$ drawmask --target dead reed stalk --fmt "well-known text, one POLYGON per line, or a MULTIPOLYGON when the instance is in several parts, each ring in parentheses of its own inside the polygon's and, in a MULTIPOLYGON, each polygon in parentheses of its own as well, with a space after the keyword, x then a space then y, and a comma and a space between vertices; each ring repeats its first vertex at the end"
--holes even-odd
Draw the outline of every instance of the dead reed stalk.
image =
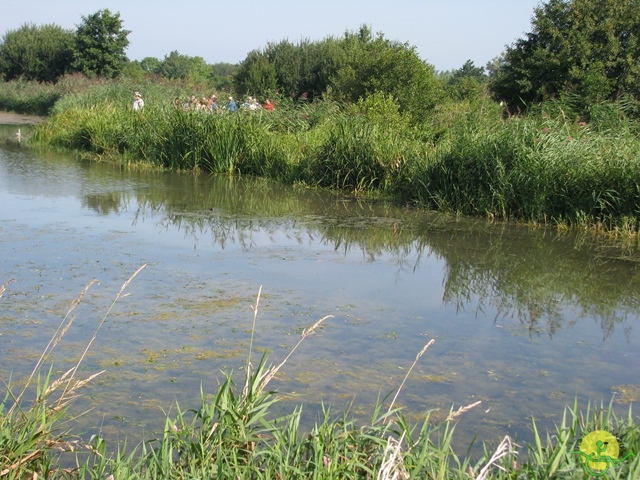
POLYGON ((397 390, 397 391, 388 409, 388 413, 390 413, 397 398, 404 385, 416 364, 430 346, 435 343, 435 339, 431 339, 422 349, 417 355, 415 359, 404 378, 397 390))
POLYGON ((275 367, 271 368, 265 376, 260 385, 260 389, 263 390, 266 386, 284 365, 299 346, 304 340, 304 339, 313 334, 318 327, 328 318, 334 318, 334 315, 327 315, 316 322, 312 327, 303 330, 301 337, 297 343, 290 351, 285 358, 280 364, 275 367))
POLYGON ((379 472, 378 470, 377 480, 408 480, 410 476, 406 469, 402 455, 402 451, 401 447, 405 434, 404 431, 399 441, 392 437, 388 438, 387 444, 383 453, 383 459, 379 472))
POLYGON ((448 417, 447 417, 445 421, 448 422, 455 420, 458 417, 470 410, 481 404, 481 400, 463 407, 462 406, 455 412, 450 413, 448 417))
POLYGON ((13 278, 11 279, 10 279, 0 287, 0 296, 1 298, 3 294, 9 284, 10 283, 16 281, 16 280, 17 279, 13 278))
POLYGON ((496 463, 501 459, 506 456, 513 455, 517 455, 518 451, 514 449, 518 446, 513 444, 511 439, 508 435, 505 436, 488 462, 482 469, 479 474, 474 480, 484 480, 486 479, 490 469, 493 465, 497 466, 500 470, 507 471, 504 467, 501 466, 496 463))

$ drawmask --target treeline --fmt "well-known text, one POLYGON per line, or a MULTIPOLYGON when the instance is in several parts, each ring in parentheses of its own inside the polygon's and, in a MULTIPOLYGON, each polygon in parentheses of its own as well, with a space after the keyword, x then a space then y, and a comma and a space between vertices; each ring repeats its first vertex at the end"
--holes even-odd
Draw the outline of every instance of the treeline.
POLYGON ((121 75, 138 80, 151 76, 172 80, 181 80, 193 86, 228 91, 238 95, 316 99, 324 96, 353 103, 373 93, 391 94, 398 103, 402 112, 409 114, 413 123, 419 124, 431 110, 444 102, 479 98, 502 102, 507 115, 520 114, 547 100, 561 100, 569 95, 583 121, 589 121, 591 107, 605 101, 619 101, 625 104, 625 111, 637 118, 640 110, 640 0, 550 0, 534 9, 531 31, 508 47, 484 67, 479 67, 468 61, 458 71, 437 73, 409 44, 386 39, 383 34, 373 35, 368 25, 339 37, 330 36, 318 41, 303 40, 297 43, 282 40, 252 51, 237 65, 225 63, 207 64, 201 56, 192 57, 173 51, 161 59, 148 57, 140 61, 129 61, 125 55, 130 31, 124 29, 120 14, 105 9, 84 17, 74 32, 54 25, 25 25, 18 29, 6 32, 0 43, 0 76, 5 82, 17 79, 55 83, 66 74, 80 72, 86 75, 112 78, 121 75))
POLYGON ((75 31, 65 29, 54 24, 39 26, 31 24, 25 24, 19 29, 6 32, 0 44, 0 73, 5 81, 19 79, 43 82, 56 82, 67 73, 80 72, 90 76, 101 76, 112 78, 118 75, 128 61, 124 51, 129 44, 128 36, 130 31, 124 29, 119 13, 112 14, 109 10, 105 9, 83 18, 75 31))
POLYGON ((55 24, 40 25, 26 24, 17 29, 6 31, 0 42, 0 78, 6 82, 16 80, 56 83, 67 74, 81 73, 89 77, 114 78, 121 75, 140 80, 147 75, 154 75, 167 79, 180 79, 196 84, 208 84, 217 88, 230 87, 231 76, 238 66, 226 63, 207 64, 202 57, 192 57, 173 51, 162 60, 151 57, 138 61, 130 61, 124 53, 129 44, 128 36, 131 32, 125 29, 120 15, 105 8, 83 18, 76 30, 65 29, 55 24))

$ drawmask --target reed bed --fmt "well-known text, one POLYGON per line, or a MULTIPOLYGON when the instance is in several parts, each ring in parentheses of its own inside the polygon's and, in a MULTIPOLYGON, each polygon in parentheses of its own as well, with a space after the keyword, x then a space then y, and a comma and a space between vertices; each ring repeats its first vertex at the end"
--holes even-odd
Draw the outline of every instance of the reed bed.
POLYGON ((596 132, 598 126, 565 124, 560 118, 538 121, 513 119, 486 126, 464 128, 455 135, 449 146, 434 153, 431 161, 411 166, 410 186, 405 186, 402 190, 422 204, 435 208, 467 214, 544 223, 597 226, 610 231, 623 226, 630 232, 638 231, 640 191, 640 144, 631 130, 596 132))
MULTIPOLYGON (((523 446, 508 436, 497 442, 486 442, 480 455, 460 455, 451 447, 456 423, 481 402, 450 409, 446 420, 435 422, 427 411, 422 422, 412 425, 406 419, 402 408, 395 405, 414 368, 435 342, 431 339, 417 355, 400 385, 377 403, 368 422, 358 423, 348 410, 336 415, 325 405, 310 431, 301 430, 302 405, 289 413, 274 415, 279 398, 270 385, 298 348, 321 329, 331 316, 324 317, 302 332, 298 342, 279 364, 270 364, 265 353, 254 365, 253 347, 261 290, 253 307, 253 325, 242 382, 236 385, 233 373, 226 374, 212 397, 202 390, 200 404, 187 410, 175 405, 175 413, 166 415, 164 430, 158 438, 149 439, 129 450, 125 442, 112 448, 99 435, 85 441, 64 428, 70 405, 101 371, 82 379, 75 378, 81 363, 116 303, 125 297, 127 287, 142 270, 143 265, 123 284, 75 366, 54 380, 52 367, 46 370, 47 360, 74 322, 73 312, 86 293, 97 282, 92 282, 76 297, 23 387, 17 390, 9 382, 4 400, 0 404, 0 478, 15 479, 31 478, 186 479, 200 478, 383 479, 564 479, 586 478, 583 458, 577 454, 582 437, 595 429, 614 432, 627 453, 607 470, 606 478, 638 478, 640 474, 640 428, 630 408, 625 418, 615 416, 612 404, 579 408, 577 400, 566 408, 562 419, 553 432, 540 433, 533 420, 534 442, 523 446), (25 393, 34 388, 33 400, 25 393), (67 459, 65 468, 60 465, 60 458, 67 459), (68 466, 70 455, 74 466, 68 466)), ((0 297, 10 285, 10 281, 0 287, 0 297)))
POLYGON ((289 183, 395 197, 402 203, 451 212, 537 223, 585 227, 593 230, 636 235, 640 226, 640 148, 638 123, 628 115, 623 101, 593 105, 586 121, 571 113, 571 101, 547 102, 525 116, 502 118, 500 107, 487 99, 477 105, 451 102, 440 105, 423 125, 412 124, 400 114, 394 98, 376 94, 350 106, 329 99, 297 103, 285 98, 275 99, 275 112, 242 110, 210 115, 173 109, 173 98, 186 96, 184 87, 148 81, 142 86, 124 80, 86 84, 77 92, 64 94, 57 102, 47 123, 38 127, 34 140, 87 152, 91 157, 133 165, 141 163, 174 170, 265 176, 289 183), (131 111, 131 91, 144 89, 146 105, 143 112, 131 111))
POLYGON ((14 81, 10 82, 0 81, 0 110, 35 115, 48 115, 55 104, 61 96, 60 90, 53 85, 41 85, 34 82, 18 81, 14 81))

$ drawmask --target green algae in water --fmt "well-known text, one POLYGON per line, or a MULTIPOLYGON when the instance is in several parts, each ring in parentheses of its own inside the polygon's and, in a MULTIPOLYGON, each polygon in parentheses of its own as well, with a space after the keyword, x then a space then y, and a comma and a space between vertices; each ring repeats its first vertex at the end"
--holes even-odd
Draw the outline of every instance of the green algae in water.
POLYGON ((640 399, 640 384, 628 384, 624 385, 612 386, 612 391, 616 393, 617 395, 615 399, 616 403, 621 404, 626 404, 639 401, 640 399))

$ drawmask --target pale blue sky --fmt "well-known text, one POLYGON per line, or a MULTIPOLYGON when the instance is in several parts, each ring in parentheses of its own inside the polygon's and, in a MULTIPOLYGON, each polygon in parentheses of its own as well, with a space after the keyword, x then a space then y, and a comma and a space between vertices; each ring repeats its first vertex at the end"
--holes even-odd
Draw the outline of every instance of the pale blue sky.
POLYGON ((421 58, 441 70, 458 69, 470 58, 477 66, 483 66, 531 29, 531 17, 540 0, 328 0, 309 2, 302 0, 251 0, 219 1, 214 0, 150 1, 123 0, 1 0, 3 5, 0 17, 0 36, 29 22, 38 25, 54 23, 65 28, 75 29, 84 16, 105 8, 120 13, 126 29, 131 30, 129 47, 126 52, 130 59, 138 60, 150 56, 162 59, 173 50, 191 56, 202 56, 207 63, 227 62, 236 63, 242 61, 251 50, 264 48, 268 42, 286 39, 294 43, 304 39, 317 40, 330 36, 341 36, 346 31, 357 31, 361 24, 369 25, 374 33, 383 32, 386 38, 415 46, 421 58))

